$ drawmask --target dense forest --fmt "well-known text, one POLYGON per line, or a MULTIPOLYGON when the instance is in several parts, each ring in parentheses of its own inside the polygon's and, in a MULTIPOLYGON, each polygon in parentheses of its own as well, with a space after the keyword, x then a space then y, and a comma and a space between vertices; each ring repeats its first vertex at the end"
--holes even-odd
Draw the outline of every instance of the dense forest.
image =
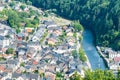
POLYGON ((45 9, 54 9, 52 10, 61 16, 72 20, 79 20, 80 22, 84 27, 92 30, 96 38, 95 43, 96 41, 96 45, 107 47, 111 47, 116 50, 120 50, 120 0, 20 0, 18 1, 27 2, 27 4, 32 4, 37 7, 39 7, 45 9))

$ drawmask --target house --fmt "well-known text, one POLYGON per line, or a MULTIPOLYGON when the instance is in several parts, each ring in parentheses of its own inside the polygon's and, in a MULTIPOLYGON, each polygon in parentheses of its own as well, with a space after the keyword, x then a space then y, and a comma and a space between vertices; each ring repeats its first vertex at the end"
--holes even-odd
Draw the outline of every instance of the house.
POLYGON ((51 34, 56 27, 48 27, 50 28, 46 28, 48 29, 48 33, 51 34))
POLYGON ((67 36, 73 36, 74 32, 73 34, 74 31, 74 28, 72 27, 68 27, 68 29, 66 29, 67 36))
POLYGON ((47 59, 51 59, 52 57, 52 55, 50 54, 48 54, 43 58, 47 59))
POLYGON ((10 39, 15 39, 15 33, 10 29, 5 29, 7 28, 4 29, 0 29, 0 35, 10 39))
POLYGON ((116 63, 120 62, 120 57, 114 57, 114 62, 116 63))
POLYGON ((46 20, 42 23, 44 24, 48 27, 47 28, 57 27, 57 26, 54 21, 48 20, 46 20))
POLYGON ((27 46, 27 42, 23 41, 17 41, 14 43, 17 43, 17 48, 21 48, 19 47, 26 48, 27 46))
POLYGON ((48 42, 49 45, 55 45, 56 41, 55 39, 51 38, 49 38, 47 42, 48 42))
POLYGON ((41 50, 41 46, 39 41, 35 42, 29 41, 27 45, 27 47, 30 47, 35 49, 36 50, 41 50))
POLYGON ((40 79, 39 75, 30 73, 23 74, 14 72, 13 74, 12 72, 12 79, 15 80, 13 79, 20 80, 40 80, 40 79))
POLYGON ((13 79, 20 80, 25 80, 20 77, 20 76, 23 74, 14 72, 13 74, 12 72, 12 79, 15 80, 13 79))
POLYGON ((45 72, 45 76, 46 80, 55 80, 56 75, 50 72, 45 72))
POLYGON ((68 41, 67 39, 69 45, 72 46, 74 46, 75 42, 75 41, 71 36, 69 39, 68 37, 68 41))
POLYGON ((13 9, 17 11, 21 10, 20 9, 20 5, 22 4, 18 3, 14 6, 13 5, 13 9))
POLYGON ((66 29, 66 33, 70 32, 74 32, 74 28, 73 27, 69 27, 66 29))
POLYGON ((20 55, 25 55, 27 51, 27 48, 18 48, 17 50, 17 54, 20 55))
POLYGON ((15 32, 10 29, 10 31, 9 29, 7 36, 8 34, 10 38, 15 39, 16 37, 15 32))
POLYGON ((13 54, 2 54, 2 57, 6 58, 4 59, 9 59, 13 57, 15 55, 13 54))
POLYGON ((55 29, 54 28, 53 33, 57 35, 57 36, 62 35, 62 30, 58 28, 59 29, 55 29))
POLYGON ((45 67, 44 67, 46 71, 50 71, 54 73, 55 73, 55 68, 57 67, 53 64, 49 64, 51 65, 45 65, 45 67))
POLYGON ((109 59, 113 59, 115 57, 120 57, 120 54, 114 51, 110 50, 109 50, 107 54, 108 54, 109 58, 109 59))
POLYGON ((75 31, 71 28, 68 28, 66 31, 67 36, 73 36, 74 33, 72 32, 75 31))
POLYGON ((1 12, 4 8, 4 6, 0 6, 0 10, 1 12))
POLYGON ((7 48, 4 48, 2 44, 0 46, 0 53, 2 54, 6 53, 7 48))
POLYGON ((67 32, 67 36, 73 36, 74 33, 71 31, 69 32, 67 32))
POLYGON ((5 36, 9 34, 9 31, 12 29, 0 29, 0 34, 1 36, 5 36))
POLYGON ((116 69, 120 68, 120 57, 114 57, 113 62, 114 60, 114 65, 118 66, 117 67, 116 69))
POLYGON ((33 58, 36 54, 37 52, 35 48, 31 47, 29 47, 26 53, 28 58, 33 58))
POLYGON ((19 33, 17 34, 17 38, 19 41, 23 41, 21 40, 25 39, 25 34, 23 33, 19 33))
POLYGON ((59 66, 57 66, 55 70, 57 71, 55 72, 60 72, 61 70, 59 66))
POLYGON ((37 61, 39 61, 43 58, 42 57, 40 53, 37 53, 35 58, 33 58, 37 61))
POLYGON ((66 73, 69 69, 67 65, 64 65, 63 70, 64 73, 66 73))
POLYGON ((10 27, 6 25, 6 22, 2 21, 2 23, 0 23, 0 29, 4 29, 2 30, 7 29, 12 29, 10 27))
POLYGON ((38 62, 34 60, 32 62, 33 65, 38 65, 38 62))
POLYGON ((2 47, 5 47, 10 45, 10 40, 7 38, 3 36, 0 36, 0 45, 2 45, 2 47))
POLYGON ((59 50, 68 50, 70 46, 68 45, 70 44, 65 43, 67 44, 62 44, 56 48, 59 50))
POLYGON ((5 71, 5 66, 4 65, 0 65, 0 73, 1 73, 5 71))
POLYGON ((65 32, 66 31, 68 27, 67 26, 63 26, 62 28, 65 32))
POLYGON ((27 77, 25 78, 23 79, 25 80, 40 80, 40 76, 38 74, 28 73, 24 75, 27 77))
POLYGON ((28 61, 28 57, 25 55, 20 55, 18 56, 19 62, 27 62, 28 61))
POLYGON ((73 69, 72 70, 76 69, 76 65, 74 64, 77 64, 73 61, 70 61, 69 64, 69 69, 73 69))
POLYGON ((11 2, 13 0, 6 0, 6 2, 11 2))
POLYGON ((41 39, 43 35, 46 30, 45 31, 45 26, 40 26, 40 27, 37 32, 33 35, 32 40, 34 42, 40 41, 40 39, 41 39))
POLYGON ((25 7, 24 10, 25 12, 29 12, 29 8, 27 7, 25 7))
POLYGON ((9 69, 7 70, 12 69, 12 71, 16 71, 20 64, 18 60, 19 59, 10 60, 10 59, 6 61, 6 69, 9 69), (14 68, 13 69, 13 67, 14 67, 14 68))
POLYGON ((46 72, 42 69, 40 68, 39 68, 40 75, 41 74, 46 72))
POLYGON ((8 74, 9 73, 3 72, 1 73, 0 74, 0 80, 7 80, 8 74))
POLYGON ((35 29, 33 28, 25 28, 26 32, 29 33, 33 33, 31 32, 35 29))
POLYGON ((12 68, 10 67, 9 69, 8 65, 5 70, 6 73, 12 73, 14 69, 13 70, 13 66, 12 68))

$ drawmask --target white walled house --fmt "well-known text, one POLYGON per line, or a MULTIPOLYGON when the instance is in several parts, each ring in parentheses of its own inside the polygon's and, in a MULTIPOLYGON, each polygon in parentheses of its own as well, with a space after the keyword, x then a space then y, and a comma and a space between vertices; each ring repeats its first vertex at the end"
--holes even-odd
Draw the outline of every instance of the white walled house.
POLYGON ((4 48, 5 47, 10 45, 10 40, 2 36, 0 36, 0 46, 1 44, 4 48))

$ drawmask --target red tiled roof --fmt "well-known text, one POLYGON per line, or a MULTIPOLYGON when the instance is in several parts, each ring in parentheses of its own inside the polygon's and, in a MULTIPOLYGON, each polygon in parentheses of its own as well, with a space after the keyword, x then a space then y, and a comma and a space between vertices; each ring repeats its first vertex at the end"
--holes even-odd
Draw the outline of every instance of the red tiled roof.
POLYGON ((0 71, 4 71, 5 69, 6 68, 2 65, 0 65, 0 71))
POLYGON ((36 65, 39 63, 37 61, 33 61, 33 64, 36 65))

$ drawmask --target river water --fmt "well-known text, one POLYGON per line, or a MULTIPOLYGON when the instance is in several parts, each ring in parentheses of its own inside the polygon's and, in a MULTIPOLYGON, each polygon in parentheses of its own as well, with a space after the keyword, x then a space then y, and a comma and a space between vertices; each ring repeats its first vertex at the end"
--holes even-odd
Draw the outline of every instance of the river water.
POLYGON ((92 34, 91 31, 87 30, 86 29, 83 33, 83 39, 82 46, 90 62, 91 66, 93 70, 98 69, 100 69, 105 70, 106 68, 106 66, 103 60, 98 53, 93 41, 94 39, 92 34))

